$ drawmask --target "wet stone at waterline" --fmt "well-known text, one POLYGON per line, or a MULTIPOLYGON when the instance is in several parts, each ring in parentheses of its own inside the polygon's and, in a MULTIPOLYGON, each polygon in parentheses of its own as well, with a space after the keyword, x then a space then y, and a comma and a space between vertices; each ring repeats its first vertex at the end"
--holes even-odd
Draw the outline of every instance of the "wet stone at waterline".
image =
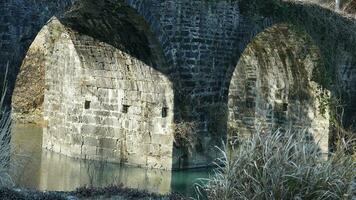
MULTIPOLYGON (((102 187, 113 185, 122 185, 129 188, 136 188, 147 191, 162 194, 173 192, 178 192, 190 197, 194 194, 193 185, 197 182, 197 178, 207 177, 210 171, 206 169, 178 171, 173 172, 165 170, 140 168, 112 163, 96 161, 75 159, 46 150, 42 150, 41 146, 42 136, 42 128, 34 125, 26 125, 16 124, 13 128, 12 148, 16 151, 13 155, 21 158, 21 163, 14 163, 13 178, 16 184, 21 187, 36 189, 43 191, 73 191, 79 187, 89 186, 102 187)), ((11 157, 14 162, 16 157, 11 157)))

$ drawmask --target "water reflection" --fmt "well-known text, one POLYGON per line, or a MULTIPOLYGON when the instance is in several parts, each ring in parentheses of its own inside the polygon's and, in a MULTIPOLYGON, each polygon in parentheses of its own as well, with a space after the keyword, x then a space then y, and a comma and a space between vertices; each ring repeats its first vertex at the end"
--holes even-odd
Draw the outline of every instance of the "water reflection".
POLYGON ((81 161, 72 159, 49 152, 44 152, 42 155, 42 161, 41 163, 39 183, 38 187, 42 190, 72 190, 77 187, 85 185, 104 186, 112 184, 118 184, 122 183, 126 186, 129 187, 145 189, 151 191, 165 193, 170 192, 171 173, 165 171, 141 169, 94 161, 81 161))
POLYGON ((12 145, 14 154, 12 157, 12 161, 14 168, 13 173, 15 181, 19 186, 42 190, 46 190, 69 191, 85 185, 100 186, 100 187, 112 184, 118 184, 122 183, 125 187, 137 188, 159 193, 178 192, 190 196, 193 192, 193 186, 197 178, 203 178, 208 176, 208 170, 204 169, 172 172, 161 170, 139 168, 110 163, 74 159, 58 154, 44 150, 42 150, 42 128, 26 125, 15 125, 12 134, 12 145))

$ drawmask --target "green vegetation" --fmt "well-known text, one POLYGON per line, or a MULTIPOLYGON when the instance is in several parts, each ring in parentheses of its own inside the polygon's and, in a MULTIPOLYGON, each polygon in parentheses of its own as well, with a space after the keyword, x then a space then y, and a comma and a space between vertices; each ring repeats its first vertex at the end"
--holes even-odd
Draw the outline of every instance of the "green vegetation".
POLYGON ((311 138, 311 136, 305 133, 283 133, 278 131, 272 134, 264 135, 258 134, 247 140, 241 142, 238 148, 231 150, 233 155, 229 159, 226 153, 224 158, 218 161, 224 163, 224 166, 217 169, 214 176, 207 180, 207 184, 199 187, 198 191, 201 197, 214 200, 247 199, 310 199, 351 199, 355 191, 353 181, 356 180, 356 164, 353 159, 349 156, 341 149, 328 157, 320 153, 318 146, 311 138))

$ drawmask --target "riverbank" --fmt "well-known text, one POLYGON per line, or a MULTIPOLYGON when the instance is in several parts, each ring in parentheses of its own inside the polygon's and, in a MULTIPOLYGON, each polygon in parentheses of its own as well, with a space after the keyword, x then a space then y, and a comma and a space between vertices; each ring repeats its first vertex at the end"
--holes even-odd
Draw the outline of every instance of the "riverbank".
POLYGON ((56 191, 46 192, 41 192, 36 190, 32 190, 15 188, 4 188, 0 189, 0 199, 5 200, 68 200, 89 200, 100 199, 133 200, 183 200, 188 199, 180 195, 176 194, 172 194, 162 195, 134 189, 125 188, 121 186, 110 186, 102 188, 89 188, 87 187, 79 188, 75 191, 69 192, 60 192, 56 191))

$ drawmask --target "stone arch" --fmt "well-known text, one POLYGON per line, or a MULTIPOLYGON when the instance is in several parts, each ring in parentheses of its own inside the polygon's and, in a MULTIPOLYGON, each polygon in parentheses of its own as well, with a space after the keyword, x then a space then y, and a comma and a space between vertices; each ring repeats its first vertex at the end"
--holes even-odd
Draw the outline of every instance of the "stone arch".
POLYGON ((266 132, 273 131, 279 128, 286 130, 296 131, 305 129, 312 134, 316 142, 319 142, 321 148, 324 153, 328 153, 329 112, 327 107, 324 107, 323 102, 329 98, 329 92, 323 89, 314 79, 315 74, 323 64, 319 49, 314 44, 311 38, 304 32, 300 31, 291 25, 283 24, 277 24, 257 35, 246 48, 239 61, 232 76, 229 88, 228 103, 228 130, 230 137, 251 135, 259 131, 266 132))
MULTIPOLYGON (((311 38, 320 51, 320 55, 323 60, 324 66, 316 77, 318 78, 317 82, 331 92, 331 98, 335 101, 340 101, 340 105, 343 105, 343 115, 335 108, 332 114, 338 124, 346 129, 355 130, 352 126, 355 122, 356 111, 354 107, 355 103, 356 91, 354 86, 356 82, 356 78, 352 75, 346 77, 346 74, 354 74, 356 70, 356 36, 355 32, 356 28, 356 22, 354 18, 349 18, 333 11, 325 8, 317 4, 291 1, 269 1, 253 0, 249 1, 241 0, 239 4, 242 20, 239 37, 237 53, 234 59, 237 62, 247 45, 260 33, 268 28, 281 23, 286 23, 294 25, 297 29, 305 31, 311 38)), ((228 70, 227 79, 232 75, 234 68, 228 70)))
MULTIPOLYGON (((150 40, 152 46, 150 50, 161 49, 154 53, 154 56, 161 55, 162 50, 164 55, 160 56, 166 63, 171 62, 170 50, 170 45, 165 33, 160 24, 157 17, 157 13, 152 5, 148 1, 132 0, 118 0, 90 1, 79 0, 77 1, 65 0, 56 2, 46 1, 36 4, 25 4, 17 5, 19 2, 13 2, 8 6, 15 4, 10 8, 5 7, 5 9, 15 10, 20 13, 21 20, 23 23, 19 33, 11 33, 16 27, 10 27, 17 24, 9 24, 4 18, 6 25, 6 30, 8 30, 3 37, 3 42, 8 43, 7 38, 10 36, 5 37, 6 34, 14 34, 8 40, 11 40, 17 37, 16 41, 12 41, 14 49, 4 47, 8 45, 3 45, 0 51, 4 52, 2 55, 3 60, 0 64, 1 68, 5 69, 6 63, 9 64, 10 70, 9 92, 11 97, 14 89, 16 76, 20 73, 20 68, 23 63, 29 47, 32 43, 40 30, 51 17, 55 16, 64 24, 74 29, 80 29, 88 34, 95 33, 91 36, 113 45, 127 42, 122 39, 115 42, 115 37, 106 37, 109 33, 110 36, 117 35, 120 29, 112 30, 126 23, 129 27, 137 31, 145 32, 147 38, 143 38, 150 40), (101 26, 94 26, 93 20, 99 21, 106 26, 112 26, 110 31, 100 33, 101 26), (13 58, 4 55, 10 54, 11 51, 15 52, 13 58), (82 10, 86 8, 92 8, 85 11, 82 10), (41 11, 46 9, 46 13, 41 11), (104 19, 105 17, 109 20, 104 19)), ((169 72, 168 65, 164 64, 162 70, 169 72)))
POLYGON ((13 98, 13 110, 21 112, 43 115, 44 130, 43 147, 73 157, 88 159, 100 159, 154 168, 171 169, 172 165, 173 133, 173 86, 166 74, 169 69, 162 48, 144 19, 140 16, 128 5, 117 2, 117 8, 110 7, 110 2, 94 1, 85 1, 75 4, 69 12, 65 13, 63 19, 52 18, 40 31, 30 48, 21 68, 13 98), (34 99, 30 94, 33 89, 39 89, 34 99), (34 78, 31 69, 39 72, 39 77, 34 78), (116 12, 110 12, 105 9, 109 8, 116 12), (28 94, 23 93, 27 87, 28 94))

